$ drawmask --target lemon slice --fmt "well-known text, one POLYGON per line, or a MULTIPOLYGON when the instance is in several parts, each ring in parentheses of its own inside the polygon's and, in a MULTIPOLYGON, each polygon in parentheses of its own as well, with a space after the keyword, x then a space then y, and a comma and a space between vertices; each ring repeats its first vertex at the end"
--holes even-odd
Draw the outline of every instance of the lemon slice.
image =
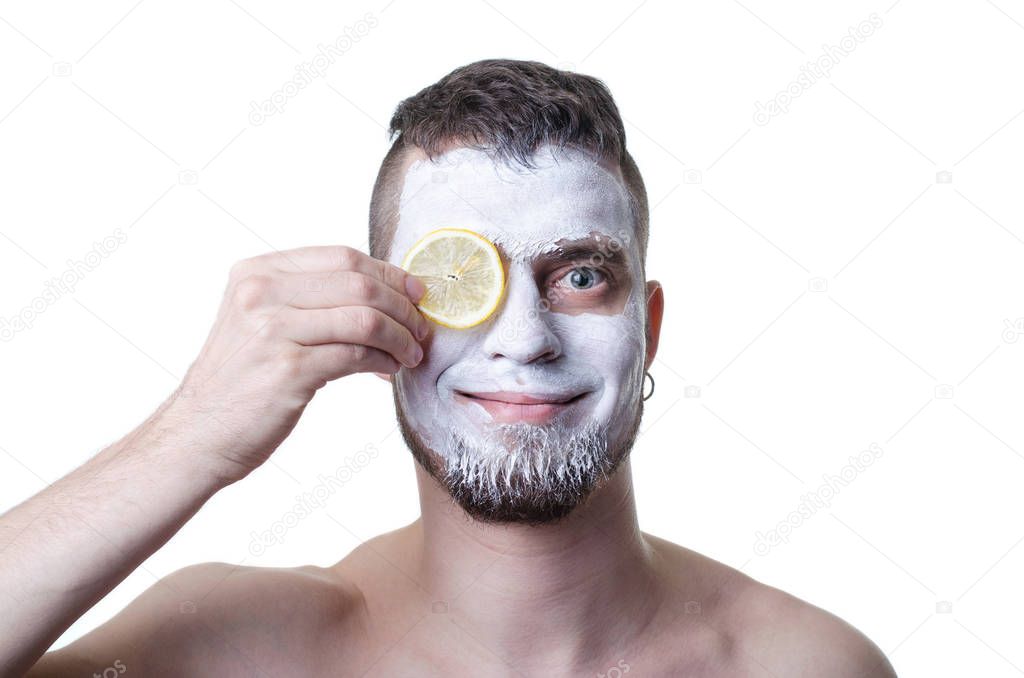
POLYGON ((494 313, 503 294, 505 283, 504 269, 497 249, 489 240, 470 230, 457 228, 442 228, 430 232, 415 243, 406 255, 401 267, 408 272, 420 278, 426 288, 426 292, 417 306, 427 317, 444 326, 459 329, 468 328, 481 323, 494 313))

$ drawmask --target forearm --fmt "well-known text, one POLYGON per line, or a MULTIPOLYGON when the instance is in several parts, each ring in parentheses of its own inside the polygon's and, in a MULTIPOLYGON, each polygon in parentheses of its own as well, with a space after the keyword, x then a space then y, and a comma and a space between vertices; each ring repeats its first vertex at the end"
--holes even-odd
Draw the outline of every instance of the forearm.
POLYGON ((430 326, 414 305, 426 292, 424 285, 399 267, 344 246, 320 246, 270 253, 235 263, 214 326, 176 393, 138 429, 37 495, 0 517, 0 675, 23 675, 66 629, 172 536, 219 489, 242 478, 265 461, 293 429, 315 392, 328 382, 358 372, 395 374, 402 365, 412 368, 424 358, 417 337, 424 338, 430 326))
POLYGON ((76 620, 167 541, 219 489, 229 483, 212 463, 188 426, 178 425, 163 407, 144 424, 38 494, 0 516, 0 663, 6 675, 19 675, 28 670, 61 634, 76 620))

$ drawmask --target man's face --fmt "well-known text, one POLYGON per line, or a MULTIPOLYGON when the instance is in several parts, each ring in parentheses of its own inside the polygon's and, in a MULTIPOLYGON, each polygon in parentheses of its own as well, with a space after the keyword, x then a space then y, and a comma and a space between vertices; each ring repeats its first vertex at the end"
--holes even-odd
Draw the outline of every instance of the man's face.
POLYGON ((424 345, 425 359, 414 369, 402 368, 393 379, 395 400, 403 436, 419 460, 470 514, 482 520, 540 522, 559 518, 583 501, 601 479, 613 471, 632 446, 642 411, 641 391, 645 360, 645 284, 628 197, 620 178, 583 152, 544 146, 535 154, 533 170, 494 161, 485 151, 459 147, 432 161, 416 160, 408 169, 400 200, 399 217, 389 260, 397 266, 417 239, 440 227, 472 229, 496 244, 506 270, 506 290, 496 312, 483 323, 466 330, 434 325, 424 345))

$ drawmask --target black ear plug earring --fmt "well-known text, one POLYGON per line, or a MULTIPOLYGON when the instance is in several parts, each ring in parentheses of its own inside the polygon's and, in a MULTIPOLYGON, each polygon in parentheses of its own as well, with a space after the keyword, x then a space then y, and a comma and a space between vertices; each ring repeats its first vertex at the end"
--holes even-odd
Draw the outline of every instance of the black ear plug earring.
POLYGON ((647 394, 642 396, 642 400, 646 401, 652 396, 654 392, 655 384, 653 377, 649 372, 645 371, 644 376, 645 380, 649 380, 651 385, 650 390, 647 394))

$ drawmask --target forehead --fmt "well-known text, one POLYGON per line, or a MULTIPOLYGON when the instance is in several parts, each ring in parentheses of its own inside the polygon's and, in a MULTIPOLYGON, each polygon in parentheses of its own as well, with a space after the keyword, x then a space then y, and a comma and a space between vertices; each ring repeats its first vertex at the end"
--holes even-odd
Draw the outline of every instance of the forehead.
POLYGON ((476 231, 496 244, 508 259, 528 259, 553 250, 562 242, 587 239, 596 236, 618 240, 624 249, 637 248, 628 195, 617 169, 594 159, 583 151, 542 146, 532 158, 533 168, 514 166, 493 159, 486 151, 462 147, 455 148, 431 160, 421 156, 412 160, 406 172, 399 202, 399 218, 393 240, 389 260, 397 264, 416 241, 431 231, 446 227, 465 228, 476 231))

